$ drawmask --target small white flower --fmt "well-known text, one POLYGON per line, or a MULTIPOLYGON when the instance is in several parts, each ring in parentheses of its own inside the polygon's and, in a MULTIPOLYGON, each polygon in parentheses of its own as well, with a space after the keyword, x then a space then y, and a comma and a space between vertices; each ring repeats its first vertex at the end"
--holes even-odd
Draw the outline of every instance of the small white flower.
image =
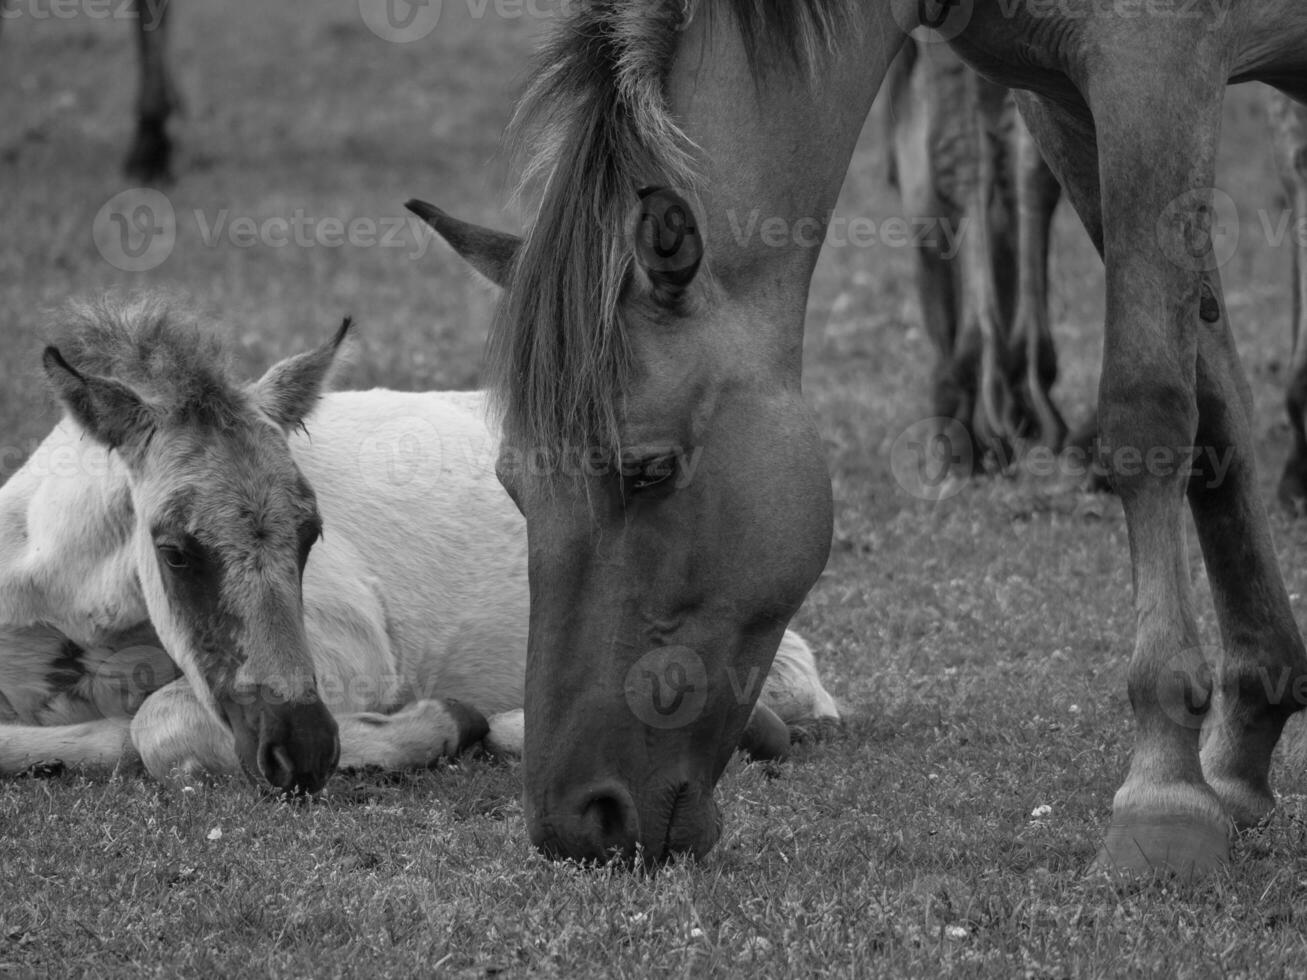
POLYGON ((690 939, 698 939, 702 938, 704 934, 702 929, 698 927, 692 927, 689 932, 690 939))
POLYGON ((1076 714, 1080 712, 1080 708, 1078 704, 1071 704, 1068 709, 1069 713, 1076 714))
POLYGON ((969 936, 969 932, 964 926, 958 925, 950 925, 945 927, 945 936, 951 940, 961 940, 965 939, 969 936))
POLYGON ((206 838, 210 841, 215 841, 220 840, 223 836, 223 832, 221 827, 213 827, 208 833, 206 838))
POLYGON ((1052 812, 1052 807, 1046 804, 1042 804, 1035 807, 1031 812, 1031 817, 1035 819, 1043 819, 1049 817, 1052 812))

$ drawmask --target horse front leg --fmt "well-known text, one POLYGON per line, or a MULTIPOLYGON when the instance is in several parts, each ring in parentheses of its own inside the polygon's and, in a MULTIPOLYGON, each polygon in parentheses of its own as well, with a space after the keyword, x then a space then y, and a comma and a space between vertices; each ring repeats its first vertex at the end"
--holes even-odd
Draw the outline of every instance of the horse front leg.
MULTIPOLYGON (((1079 111, 1028 95, 1019 97, 1022 111, 1040 147, 1106 261, 1107 302, 1103 368, 1099 396, 1101 461, 1123 503, 1128 527, 1136 608, 1136 638, 1127 687, 1137 727, 1128 774, 1114 799, 1110 825, 1094 866, 1101 869, 1203 871, 1228 859, 1230 822, 1223 803, 1205 780, 1199 760, 1199 734, 1211 700, 1210 674, 1199 641, 1185 546, 1183 505, 1200 418, 1198 383, 1199 307, 1202 264, 1210 253, 1210 196, 1224 82, 1205 75, 1200 64, 1158 64, 1144 57, 1131 64, 1148 68, 1122 74, 1106 71, 1089 81, 1090 102, 1079 111)), ((1250 513, 1255 509, 1242 482, 1235 495, 1250 513)))
MULTIPOLYGON (((1278 500, 1290 513, 1299 516, 1307 515, 1307 240, 1298 234, 1294 243, 1293 262, 1291 344, 1292 354, 1285 403, 1293 443, 1277 489, 1278 500)), ((1283 94, 1272 90, 1267 96, 1267 109, 1277 166, 1291 204, 1293 221, 1299 222, 1307 218, 1307 108, 1299 105, 1283 94)))
POLYGON ((1204 775, 1239 828, 1253 827, 1270 815, 1275 803, 1268 779, 1272 753, 1288 718, 1303 707, 1307 693, 1307 657, 1283 584, 1255 471, 1252 397, 1226 316, 1219 278, 1214 270, 1207 274, 1200 320, 1197 367, 1199 422, 1194 473, 1188 487, 1189 499, 1207 567, 1224 650, 1216 666, 1215 709, 1207 724, 1207 739, 1201 754, 1204 775))
POLYGON ((133 0, 140 74, 136 130, 132 146, 124 164, 126 176, 144 185, 166 184, 172 181, 172 142, 167 130, 168 121, 178 102, 167 59, 167 23, 171 0, 133 0))

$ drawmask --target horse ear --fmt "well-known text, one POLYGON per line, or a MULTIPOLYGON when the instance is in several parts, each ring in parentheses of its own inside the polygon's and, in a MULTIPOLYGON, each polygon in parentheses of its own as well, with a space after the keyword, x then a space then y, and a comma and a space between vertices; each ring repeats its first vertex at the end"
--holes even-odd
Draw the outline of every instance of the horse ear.
POLYGON ((258 407, 282 428, 288 430, 298 425, 312 412, 328 383, 340 348, 352 327, 352 318, 346 317, 331 340, 312 351, 287 358, 271 367, 262 378, 251 386, 251 393, 258 407))
POLYGON ((67 362, 56 347, 48 345, 43 354, 43 366, 50 385, 64 407, 89 435, 111 449, 118 449, 148 433, 155 424, 154 413, 138 394, 125 384, 114 380, 80 373, 67 362))
POLYGON ((517 236, 485 228, 454 218, 428 202, 412 199, 405 206, 429 225, 463 258, 478 272, 497 286, 504 287, 521 244, 521 239, 517 236))
POLYGON ((640 191, 640 202, 635 214, 635 223, 631 231, 634 241, 633 250, 638 264, 654 288, 657 297, 665 301, 674 300, 688 288, 699 270, 704 254, 703 236, 692 206, 681 194, 669 188, 655 187, 640 191))

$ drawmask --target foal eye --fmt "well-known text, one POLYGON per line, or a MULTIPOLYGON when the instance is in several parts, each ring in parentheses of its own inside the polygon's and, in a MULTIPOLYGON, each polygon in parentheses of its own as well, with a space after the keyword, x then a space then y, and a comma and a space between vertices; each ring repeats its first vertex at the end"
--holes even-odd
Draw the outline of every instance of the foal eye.
POLYGON ((647 458, 623 469, 623 489, 626 494, 637 494, 670 484, 677 471, 677 455, 673 453, 647 458))
POLYGON ((172 545, 158 545, 157 549, 159 556, 167 567, 176 570, 182 570, 191 567, 191 560, 182 549, 172 545))

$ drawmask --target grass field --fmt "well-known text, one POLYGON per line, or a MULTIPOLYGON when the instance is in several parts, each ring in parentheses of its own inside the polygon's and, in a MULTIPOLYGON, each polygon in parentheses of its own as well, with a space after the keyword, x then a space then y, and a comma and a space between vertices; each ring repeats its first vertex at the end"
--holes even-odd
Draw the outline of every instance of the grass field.
MULTIPOLYGON (((888 465, 894 438, 927 413, 928 342, 918 325, 909 251, 884 245, 826 250, 810 298, 805 389, 820 418, 836 493, 836 536, 829 566, 795 623, 816 647, 828 685, 847 711, 847 730, 780 765, 732 764, 719 788, 726 834, 706 862, 647 875, 582 870, 541 860, 527 845, 515 767, 478 758, 401 779, 338 776, 320 805, 291 808, 234 782, 187 790, 73 774, 0 783, 0 974, 406 976, 856 975, 1273 977, 1300 974, 1307 959, 1307 786, 1301 761, 1277 769, 1283 806, 1266 832, 1238 843, 1230 870, 1199 887, 1159 883, 1122 891, 1083 877, 1126 764, 1131 730, 1123 676, 1134 633, 1125 527, 1118 502, 1028 475, 972 483, 935 505, 900 488, 888 465)), ((134 84, 130 24, 110 19, 37 17, 48 5, 20 2, 0 34, 0 88, 7 96, 0 131, 0 443, 5 477, 56 418, 38 371, 42 323, 51 305, 111 288, 171 287, 224 321, 251 372, 323 338, 345 312, 359 317, 363 347, 348 383, 409 388, 474 386, 492 299, 445 250, 405 230, 401 246, 253 245, 205 234, 221 218, 396 219, 407 196, 424 196, 470 219, 516 231, 497 145, 541 17, 512 15, 520 5, 447 0, 437 30, 413 45, 386 44, 367 29, 353 0, 211 1, 177 4, 176 47, 187 116, 180 125, 182 182, 168 192, 179 230, 172 254, 152 271, 126 274, 102 259, 92 236, 97 211, 120 190, 134 84)), ((1229 97, 1220 182, 1240 206, 1240 250, 1224 271, 1228 303, 1257 399, 1259 454, 1267 499, 1288 441, 1278 404, 1288 355, 1288 244, 1271 241, 1281 202, 1269 162, 1256 88, 1229 97)), ((1053 309, 1064 366, 1056 397, 1073 420, 1092 402, 1101 332, 1101 268, 1071 214, 1059 214, 1053 309)), ((869 131, 850 168, 840 213, 881 220, 897 213, 869 131)), ((1300 622, 1307 618, 1307 529, 1274 515, 1276 539, 1300 622)), ((1210 642, 1217 638, 1196 545, 1191 560, 1210 642)))

